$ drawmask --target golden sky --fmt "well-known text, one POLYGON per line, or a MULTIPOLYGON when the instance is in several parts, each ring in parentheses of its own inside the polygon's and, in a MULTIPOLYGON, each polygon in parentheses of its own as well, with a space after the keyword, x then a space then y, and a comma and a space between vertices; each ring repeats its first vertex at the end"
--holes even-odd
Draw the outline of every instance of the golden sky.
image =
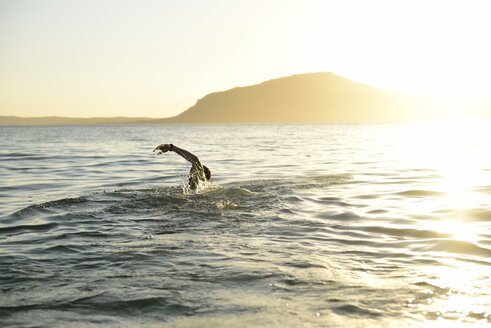
POLYGON ((453 95, 473 93, 491 93, 491 45, 489 41, 491 2, 470 0, 407 0, 336 1, 322 0, 184 0, 179 1, 131 0, 0 0, 0 115, 35 116, 51 115, 81 117, 102 116, 132 116, 169 117, 184 111, 207 93, 261 82, 268 79, 309 72, 329 71, 356 81, 384 88, 407 91, 445 93, 453 95))

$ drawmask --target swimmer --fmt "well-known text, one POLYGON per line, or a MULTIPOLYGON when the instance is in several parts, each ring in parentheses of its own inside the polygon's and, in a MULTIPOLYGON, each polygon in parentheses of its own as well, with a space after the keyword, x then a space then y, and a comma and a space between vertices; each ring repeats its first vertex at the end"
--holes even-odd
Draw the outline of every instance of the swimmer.
POLYGON ((211 176, 211 172, 206 166, 202 165, 197 156, 185 150, 171 144, 161 144, 152 151, 160 150, 156 155, 159 155, 168 151, 172 151, 178 154, 192 164, 189 174, 189 186, 191 190, 195 190, 197 187, 200 181, 206 181, 210 180, 211 176))

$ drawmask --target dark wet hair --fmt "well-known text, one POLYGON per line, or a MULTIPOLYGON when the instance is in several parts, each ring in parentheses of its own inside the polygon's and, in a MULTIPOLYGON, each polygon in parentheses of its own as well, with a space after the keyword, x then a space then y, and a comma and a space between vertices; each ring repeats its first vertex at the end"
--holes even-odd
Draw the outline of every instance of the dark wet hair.
POLYGON ((210 180, 211 178, 211 172, 208 167, 204 166, 203 167, 204 173, 207 180, 210 180))

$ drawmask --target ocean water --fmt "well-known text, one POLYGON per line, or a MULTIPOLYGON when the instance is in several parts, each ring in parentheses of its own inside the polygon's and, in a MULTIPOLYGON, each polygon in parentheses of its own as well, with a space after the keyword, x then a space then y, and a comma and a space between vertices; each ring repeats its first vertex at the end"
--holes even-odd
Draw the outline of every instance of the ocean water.
POLYGON ((0 127, 0 321, 2 327, 344 327, 430 327, 489 326, 491 319, 491 128, 490 123, 466 122, 438 122, 412 125, 199 125, 0 127), (190 165, 173 152, 157 156, 152 150, 160 143, 173 143, 196 154, 212 171, 212 180, 194 194, 185 188, 190 165))

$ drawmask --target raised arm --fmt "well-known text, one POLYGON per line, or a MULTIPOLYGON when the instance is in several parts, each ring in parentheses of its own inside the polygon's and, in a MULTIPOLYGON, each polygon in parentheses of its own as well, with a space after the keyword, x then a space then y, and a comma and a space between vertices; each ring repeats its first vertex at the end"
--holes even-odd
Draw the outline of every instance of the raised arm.
POLYGON ((184 158, 189 162, 196 166, 200 167, 201 165, 200 161, 199 161, 198 157, 191 153, 183 149, 178 147, 171 144, 170 145, 171 147, 170 151, 174 151, 175 152, 184 158))
POLYGON ((159 150, 159 154, 164 153, 168 151, 173 151, 175 152, 194 165, 194 166, 201 167, 201 164, 198 158, 198 157, 191 153, 172 144, 161 144, 161 145, 155 148, 154 151, 159 150))

